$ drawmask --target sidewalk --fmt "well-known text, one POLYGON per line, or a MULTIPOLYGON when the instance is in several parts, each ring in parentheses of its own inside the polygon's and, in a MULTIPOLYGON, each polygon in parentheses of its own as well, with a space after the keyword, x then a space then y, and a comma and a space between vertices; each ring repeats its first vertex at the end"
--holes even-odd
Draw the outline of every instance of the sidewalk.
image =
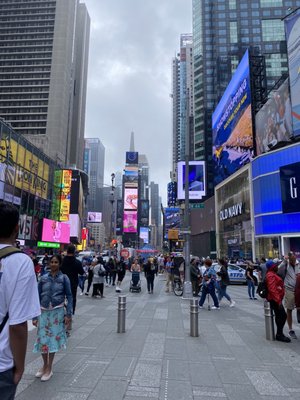
POLYGON ((94 299, 84 296, 79 296, 72 334, 69 340, 67 351, 56 354, 53 378, 47 382, 42 382, 33 376, 41 364, 41 357, 31 353, 36 331, 30 327, 29 341, 25 374, 18 388, 17 400, 100 400, 117 400, 158 399, 165 400, 214 399, 247 400, 300 399, 300 326, 295 322, 295 331, 299 338, 288 344, 265 341, 263 310, 263 300, 249 301, 246 286, 230 286, 228 291, 236 302, 236 307, 230 309, 227 301, 220 310, 199 309, 199 338, 189 337, 189 302, 177 297, 172 293, 165 294, 163 276, 156 277, 153 295, 147 293, 145 280, 142 276, 142 293, 129 293, 129 273, 123 283, 123 294, 127 295, 126 333, 117 335, 117 295, 112 288, 105 288, 105 299, 94 299))

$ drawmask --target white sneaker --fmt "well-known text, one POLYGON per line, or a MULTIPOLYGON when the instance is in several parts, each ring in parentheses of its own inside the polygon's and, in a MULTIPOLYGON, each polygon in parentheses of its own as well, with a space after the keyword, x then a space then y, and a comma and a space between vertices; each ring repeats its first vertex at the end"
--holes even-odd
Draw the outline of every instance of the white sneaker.
POLYGON ((203 309, 203 306, 199 306, 199 309, 203 309))
POLYGON ((220 307, 218 307, 212 306, 211 309, 214 310, 220 310, 220 307))
POLYGON ((80 297, 81 296, 85 293, 81 292, 83 293, 80 293, 80 297))
POLYGON ((53 376, 53 372, 52 371, 48 374, 44 374, 41 378, 41 382, 42 381, 44 382, 49 380, 53 376))
POLYGON ((232 307, 236 306, 235 305, 235 301, 231 301, 229 306, 232 307))

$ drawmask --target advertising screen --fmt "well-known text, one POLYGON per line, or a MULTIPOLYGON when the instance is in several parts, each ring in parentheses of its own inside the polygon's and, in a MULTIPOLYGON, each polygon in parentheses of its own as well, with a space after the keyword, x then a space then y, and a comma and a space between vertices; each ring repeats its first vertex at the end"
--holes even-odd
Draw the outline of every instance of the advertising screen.
POLYGON ((140 216, 139 214, 140 221, 140 225, 145 227, 146 225, 148 228, 149 222, 149 200, 140 200, 140 216))
POLYGON ((138 152, 126 152, 126 164, 138 164, 138 152))
POLYGON ((80 218, 78 214, 69 214, 69 220, 68 222, 70 226, 70 236, 80 238, 81 232, 81 223, 80 218))
MULTIPOLYGON (((189 200, 199 200, 206 195, 206 189, 205 191, 206 186, 205 161, 189 161, 189 200)), ((185 162, 178 162, 178 184, 177 188, 178 188, 177 196, 179 200, 185 199, 185 162)))
POLYGON ((137 210, 138 198, 138 190, 133 188, 125 188, 124 191, 124 210, 137 210))
POLYGON ((51 220, 44 218, 43 220, 42 241, 50 242, 65 243, 69 243, 70 241, 70 225, 67 223, 51 220))
POLYGON ((181 222, 180 219, 180 209, 178 208, 165 208, 165 239, 168 239, 168 233, 169 229, 179 229, 180 227, 181 222))
POLYGON ((300 54, 300 13, 298 12, 297 14, 285 20, 286 35, 287 45, 288 61, 289 65, 290 87, 291 96, 292 112, 292 116, 293 132, 294 136, 300 136, 300 81, 299 76, 300 54))
POLYGON ((256 154, 259 155, 271 150, 276 146, 288 142, 293 134, 292 123, 291 104, 289 90, 289 83, 288 78, 276 91, 272 92, 271 97, 255 116, 256 136, 256 154))
POLYGON ((140 227, 140 233, 139 237, 143 240, 145 244, 148 244, 149 242, 149 231, 148 227, 140 227))
POLYGON ((247 50, 227 88, 212 116, 213 146, 214 180, 216 185, 228 177, 253 158, 253 136, 252 119, 251 98, 250 81, 249 52, 247 50))
POLYGON ((70 205, 71 193, 72 175, 72 171, 70 170, 62 170, 62 179, 61 183, 60 200, 60 221, 69 221, 70 205))
POLYGON ((137 188, 138 186, 138 175, 124 175, 123 178, 124 186, 126 187, 130 187, 137 188))
POLYGON ((123 226, 123 201, 121 200, 117 200, 116 220, 116 234, 118 235, 122 234, 123 226))
POLYGON ((88 222, 98 222, 98 223, 102 222, 102 213, 100 212, 88 212, 88 222))
POLYGON ((123 232, 126 233, 137 233, 137 211, 124 211, 123 222, 123 232))

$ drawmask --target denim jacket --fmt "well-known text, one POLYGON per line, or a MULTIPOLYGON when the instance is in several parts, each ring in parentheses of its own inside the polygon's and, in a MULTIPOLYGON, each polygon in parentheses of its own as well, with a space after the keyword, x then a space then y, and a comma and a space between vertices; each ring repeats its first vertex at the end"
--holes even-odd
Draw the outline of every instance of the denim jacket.
POLYGON ((73 306, 73 301, 70 284, 69 278, 61 272, 59 271, 56 276, 53 277, 50 273, 42 276, 38 284, 38 288, 41 307, 48 308, 55 307, 65 302, 65 298, 67 298, 67 310, 66 314, 71 317, 73 306))

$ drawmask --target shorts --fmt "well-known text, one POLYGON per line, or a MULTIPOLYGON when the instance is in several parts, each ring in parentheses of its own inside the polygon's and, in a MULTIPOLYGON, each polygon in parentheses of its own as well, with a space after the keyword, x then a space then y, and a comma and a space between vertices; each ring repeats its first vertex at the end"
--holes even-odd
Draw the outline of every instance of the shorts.
POLYGON ((285 293, 284 303, 287 310, 293 310, 295 307, 295 295, 294 291, 292 291, 287 289, 286 288, 285 293))
POLYGON ((13 373, 13 369, 11 369, 0 373, 0 387, 1 399, 4 400, 12 400, 16 397, 15 396, 17 385, 14 384, 13 379, 14 375, 13 373))

